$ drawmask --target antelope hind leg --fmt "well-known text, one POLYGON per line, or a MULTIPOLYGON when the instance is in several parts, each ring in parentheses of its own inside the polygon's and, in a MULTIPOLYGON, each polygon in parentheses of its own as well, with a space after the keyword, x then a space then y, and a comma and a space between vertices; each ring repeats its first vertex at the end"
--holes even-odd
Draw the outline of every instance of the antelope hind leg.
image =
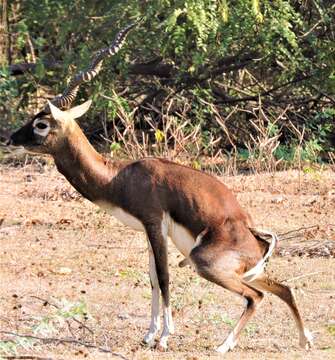
POLYGON ((223 344, 218 347, 217 351, 223 354, 233 349, 237 342, 238 337, 245 326, 255 313, 258 306, 261 302, 264 296, 262 292, 244 282, 242 278, 235 272, 239 266, 239 262, 234 263, 231 259, 238 254, 233 251, 228 251, 222 252, 222 256, 215 258, 216 254, 214 251, 210 253, 204 248, 201 245, 191 251, 190 257, 199 275, 210 281, 215 283, 230 291, 243 297, 246 301, 246 307, 235 327, 228 336, 223 344))
POLYGON ((289 307, 291 311, 298 329, 299 333, 299 343, 302 348, 309 350, 313 345, 313 337, 309 330, 304 327, 303 321, 297 306, 295 299, 294 294, 291 288, 267 277, 268 276, 264 275, 263 276, 252 281, 250 285, 255 287, 260 290, 270 292, 277 296, 286 303, 289 307))

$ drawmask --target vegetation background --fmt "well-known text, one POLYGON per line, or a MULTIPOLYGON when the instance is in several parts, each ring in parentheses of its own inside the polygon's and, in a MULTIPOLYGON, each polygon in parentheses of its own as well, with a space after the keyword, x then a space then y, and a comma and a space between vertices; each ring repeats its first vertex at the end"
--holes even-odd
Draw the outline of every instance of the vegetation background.
POLYGON ((306 162, 334 163, 335 133, 335 3, 331 0, 239 0, 233 1, 219 0, 96 1, 38 0, 2 0, 0 8, 0 134, 1 140, 44 105, 46 100, 61 92, 72 75, 87 65, 94 52, 110 43, 121 28, 142 16, 144 21, 129 35, 125 45, 118 55, 104 62, 104 69, 93 82, 82 87, 78 102, 93 97, 94 106, 82 124, 89 137, 112 155, 134 157, 156 155, 187 162, 198 168, 212 167, 236 170, 242 166, 258 170, 273 170, 306 162))

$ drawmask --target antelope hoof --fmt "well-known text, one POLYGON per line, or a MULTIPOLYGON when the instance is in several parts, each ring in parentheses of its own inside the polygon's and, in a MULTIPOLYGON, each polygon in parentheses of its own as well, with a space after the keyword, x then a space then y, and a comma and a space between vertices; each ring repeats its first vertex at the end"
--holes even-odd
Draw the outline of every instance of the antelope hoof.
POLYGON ((168 351, 168 346, 167 339, 163 338, 162 337, 156 347, 157 350, 161 352, 165 352, 168 351))
POLYGON ((310 350, 313 346, 313 337, 309 330, 305 329, 304 328, 304 332, 303 336, 301 336, 299 343, 300 347, 306 350, 310 350))
POLYGON ((156 348, 159 352, 167 352, 168 350, 168 346, 164 344, 159 343, 156 348))
POLYGON ((157 331, 148 331, 148 333, 147 333, 142 341, 142 344, 148 347, 154 347, 155 345, 155 337, 157 333, 158 329, 157 331))
POLYGON ((157 350, 160 352, 167 352, 168 351, 168 347, 163 346, 160 344, 157 345, 157 350))
POLYGON ((143 345, 147 347, 151 348, 155 346, 155 341, 154 337, 150 338, 150 339, 146 337, 142 340, 142 345, 143 345))
POLYGON ((227 353, 228 351, 232 351, 237 343, 237 341, 233 335, 234 334, 230 334, 224 343, 216 349, 217 352, 223 354, 227 353))
POLYGON ((224 344, 216 348, 216 352, 221 353, 219 354, 224 354, 228 352, 228 351, 232 351, 233 350, 235 345, 231 345, 233 346, 226 344, 228 345, 224 344))

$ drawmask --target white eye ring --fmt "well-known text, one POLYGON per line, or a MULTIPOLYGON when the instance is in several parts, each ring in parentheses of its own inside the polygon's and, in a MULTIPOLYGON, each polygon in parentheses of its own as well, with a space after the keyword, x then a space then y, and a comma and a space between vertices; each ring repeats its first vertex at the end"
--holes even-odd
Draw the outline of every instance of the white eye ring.
POLYGON ((47 136, 50 130, 50 125, 48 121, 47 120, 39 119, 35 119, 35 120, 33 123, 33 129, 34 133, 40 136, 45 137, 47 136), (43 125, 40 129, 38 126, 39 124, 43 125))

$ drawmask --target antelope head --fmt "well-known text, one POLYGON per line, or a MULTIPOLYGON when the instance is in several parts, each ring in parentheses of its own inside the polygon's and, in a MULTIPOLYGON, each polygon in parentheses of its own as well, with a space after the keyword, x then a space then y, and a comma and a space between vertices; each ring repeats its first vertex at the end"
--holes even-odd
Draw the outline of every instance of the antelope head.
POLYGON ((51 114, 44 114, 37 117, 36 116, 13 134, 11 136, 10 141, 10 145, 18 146, 22 146, 27 150, 34 153, 38 153, 53 154, 56 150, 62 146, 63 142, 77 126, 74 120, 87 112, 91 104, 91 99, 82 104, 63 111, 57 107, 51 102, 47 103, 51 114))
POLYGON ((138 25, 138 21, 127 26, 119 32, 111 45, 98 51, 92 58, 90 64, 86 70, 80 72, 73 77, 62 94, 57 96, 48 103, 43 110, 38 113, 22 127, 12 134, 7 145, 22 146, 27 150, 36 153, 47 153, 52 154, 56 148, 62 145, 63 140, 71 129, 77 126, 73 120, 83 115, 90 107, 91 101, 88 101, 76 107, 70 108, 77 95, 79 88, 82 83, 91 81, 101 71, 103 60, 108 57, 115 55, 121 48, 125 41, 127 35, 131 29, 138 25))

